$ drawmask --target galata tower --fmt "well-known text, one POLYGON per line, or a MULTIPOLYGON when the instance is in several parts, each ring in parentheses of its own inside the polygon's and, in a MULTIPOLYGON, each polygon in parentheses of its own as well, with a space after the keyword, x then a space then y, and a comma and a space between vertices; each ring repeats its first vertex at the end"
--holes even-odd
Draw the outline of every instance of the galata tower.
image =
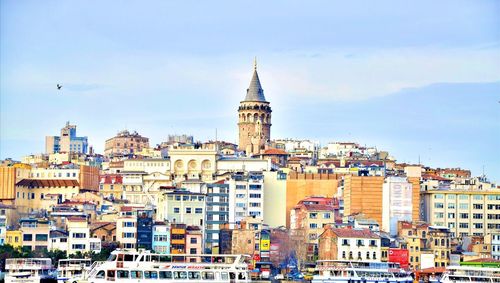
POLYGON ((252 78, 244 100, 240 102, 240 105, 238 109, 239 119, 238 125, 239 129, 239 150, 245 151, 248 156, 259 154, 264 150, 265 146, 270 140, 271 118, 271 111, 270 103, 266 101, 257 71, 257 64, 255 60, 254 65, 254 70, 252 78))

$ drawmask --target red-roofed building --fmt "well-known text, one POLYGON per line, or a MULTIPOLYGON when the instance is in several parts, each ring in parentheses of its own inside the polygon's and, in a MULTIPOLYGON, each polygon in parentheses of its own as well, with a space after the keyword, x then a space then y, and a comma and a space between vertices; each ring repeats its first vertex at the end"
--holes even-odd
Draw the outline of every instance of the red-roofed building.
POLYGON ((260 154, 261 159, 270 160, 275 163, 282 167, 286 167, 287 161, 289 154, 285 151, 281 149, 271 148, 269 148, 260 154))
POLYGON ((105 175, 101 175, 100 178, 99 189, 99 193, 102 197, 110 199, 123 199, 124 188, 123 181, 123 176, 116 174, 109 174, 105 175))
POLYGON ((345 260, 368 261, 380 261, 381 257, 381 243, 380 236, 368 229, 342 228, 332 228, 328 225, 320 236, 319 241, 319 260, 345 260))
POLYGON ((317 259, 318 251, 318 237, 323 232, 323 228, 327 225, 336 223, 337 221, 341 221, 339 211, 339 204, 338 199, 334 198, 316 197, 309 197, 302 200, 290 211, 290 218, 291 228, 295 233, 297 235, 301 235, 304 237, 303 242, 308 244, 306 259, 309 261, 313 261, 317 259))

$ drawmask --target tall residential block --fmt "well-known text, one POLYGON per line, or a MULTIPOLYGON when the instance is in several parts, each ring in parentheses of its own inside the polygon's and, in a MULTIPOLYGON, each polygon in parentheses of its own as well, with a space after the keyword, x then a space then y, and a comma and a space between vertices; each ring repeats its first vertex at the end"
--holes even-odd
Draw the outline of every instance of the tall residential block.
POLYGON ((268 101, 266 101, 257 71, 257 66, 255 62, 253 76, 248 89, 244 100, 240 102, 238 110, 239 143, 238 147, 240 151, 245 151, 248 156, 260 153, 270 141, 271 119, 271 113, 272 111, 268 101))
POLYGON ((69 120, 61 130, 60 136, 46 136, 46 153, 50 154, 62 152, 71 153, 71 152, 80 153, 87 153, 88 149, 88 139, 86 136, 82 137, 76 137, 76 125, 70 125, 69 120))

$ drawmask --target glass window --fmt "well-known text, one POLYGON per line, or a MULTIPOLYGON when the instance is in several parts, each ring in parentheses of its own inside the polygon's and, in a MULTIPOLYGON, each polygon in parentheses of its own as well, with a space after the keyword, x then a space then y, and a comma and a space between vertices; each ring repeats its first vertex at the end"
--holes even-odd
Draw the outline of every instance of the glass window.
POLYGON ((469 198, 469 196, 467 195, 459 195, 459 199, 462 200, 468 200, 469 198))
POLYGON ((133 279, 142 279, 142 271, 131 271, 130 274, 130 278, 133 279))
POLYGON ((117 273, 117 278, 127 278, 128 280, 129 272, 127 270, 118 270, 117 273))
POLYGON ((159 274, 159 278, 162 279, 172 279, 172 272, 170 271, 160 271, 159 274))
POLYGON ((188 279, 193 280, 201 279, 201 277, 200 272, 196 271, 189 271, 188 274, 188 279))
POLYGON ((158 277, 158 275, 156 271, 144 271, 144 278, 147 279, 157 279, 158 277))
POLYGON ((107 270, 107 279, 110 280, 114 280, 115 276, 115 271, 113 270, 107 270))
POLYGON ((105 271, 104 270, 100 270, 96 275, 96 278, 100 279, 104 279, 105 275, 105 271))
POLYGON ((187 279, 187 273, 184 271, 174 271, 174 279, 187 279))

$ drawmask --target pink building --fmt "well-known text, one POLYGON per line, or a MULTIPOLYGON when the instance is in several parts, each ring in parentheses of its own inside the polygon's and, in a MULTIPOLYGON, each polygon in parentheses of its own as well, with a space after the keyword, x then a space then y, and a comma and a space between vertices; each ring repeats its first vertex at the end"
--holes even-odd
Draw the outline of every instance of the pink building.
MULTIPOLYGON (((201 229, 197 226, 188 226, 186 229, 186 254, 201 254, 203 253, 202 244, 202 233, 201 229)), ((194 258, 186 258, 191 262, 200 262, 200 258, 192 257, 194 258)))

